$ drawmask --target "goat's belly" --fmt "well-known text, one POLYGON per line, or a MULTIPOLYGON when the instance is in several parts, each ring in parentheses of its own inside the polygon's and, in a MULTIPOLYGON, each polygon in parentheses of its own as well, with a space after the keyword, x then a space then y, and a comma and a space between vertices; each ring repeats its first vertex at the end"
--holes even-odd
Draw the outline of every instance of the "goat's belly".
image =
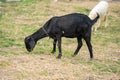
POLYGON ((69 38, 74 38, 78 36, 77 34, 64 34, 61 36, 69 38))

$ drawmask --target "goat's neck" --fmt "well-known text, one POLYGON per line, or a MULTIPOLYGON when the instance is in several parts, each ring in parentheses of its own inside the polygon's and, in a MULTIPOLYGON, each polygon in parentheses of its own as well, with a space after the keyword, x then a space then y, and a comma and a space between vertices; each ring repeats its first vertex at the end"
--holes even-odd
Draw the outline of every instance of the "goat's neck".
POLYGON ((31 36, 35 41, 36 42, 40 39, 41 39, 48 36, 43 30, 41 27, 40 29, 31 35, 31 36))

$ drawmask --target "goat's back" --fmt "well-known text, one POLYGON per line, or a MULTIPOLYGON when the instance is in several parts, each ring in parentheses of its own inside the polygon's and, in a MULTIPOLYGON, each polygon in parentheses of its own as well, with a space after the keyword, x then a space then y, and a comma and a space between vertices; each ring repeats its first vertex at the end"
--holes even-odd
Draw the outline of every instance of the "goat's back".
POLYGON ((91 28, 91 23, 92 25, 90 18, 86 15, 78 13, 71 13, 73 14, 68 14, 63 16, 55 17, 51 18, 49 26, 49 29, 50 33, 55 34, 60 34, 62 31, 64 34, 64 36, 69 37, 75 37, 86 32, 83 31, 89 32, 86 30, 90 30, 91 28))
POLYGON ((78 13, 74 13, 70 14, 58 17, 54 17, 54 21, 53 19, 54 23, 57 23, 54 25, 56 25, 61 28, 67 29, 71 29, 79 27, 84 27, 90 24, 90 20, 91 21, 89 17, 86 15, 78 13))
POLYGON ((98 3, 91 11, 89 15, 90 18, 93 19, 97 16, 96 14, 97 12, 100 16, 101 17, 105 15, 107 13, 108 9, 109 6, 107 1, 102 1, 98 3))

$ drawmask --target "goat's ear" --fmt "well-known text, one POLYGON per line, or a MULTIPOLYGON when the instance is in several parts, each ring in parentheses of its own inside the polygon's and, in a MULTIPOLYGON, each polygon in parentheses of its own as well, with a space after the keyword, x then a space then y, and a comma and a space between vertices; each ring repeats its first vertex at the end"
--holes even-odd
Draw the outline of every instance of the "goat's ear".
POLYGON ((30 37, 26 37, 25 40, 26 41, 30 41, 32 39, 30 37))
POLYGON ((33 39, 30 37, 29 36, 28 41, 31 41, 33 39))
POLYGON ((35 40, 31 37, 28 37, 28 41, 33 41, 35 40))

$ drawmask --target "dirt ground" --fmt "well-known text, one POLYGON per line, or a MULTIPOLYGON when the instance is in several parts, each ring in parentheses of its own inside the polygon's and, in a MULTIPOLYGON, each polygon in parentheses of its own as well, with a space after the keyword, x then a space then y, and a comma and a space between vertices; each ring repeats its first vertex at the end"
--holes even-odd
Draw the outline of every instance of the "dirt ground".
POLYGON ((101 75, 101 76, 94 73, 91 68, 92 68, 92 66, 90 67, 87 66, 79 63, 77 65, 74 61, 76 60, 73 58, 69 59, 64 57, 60 60, 56 59, 52 54, 50 55, 41 54, 39 55, 32 55, 27 54, 23 55, 17 55, 5 57, 6 56, 0 56, 0 80, 119 80, 119 78, 113 74, 109 75, 101 75))
POLYGON ((0 60, 1 62, 0 64, 4 66, 1 68, 0 69, 0 80, 78 80, 79 78, 79 75, 78 76, 77 73, 81 73, 82 75, 80 75, 81 76, 83 77, 86 76, 86 78, 90 76, 88 75, 83 74, 79 71, 81 71, 86 70, 86 66, 81 65, 77 65, 70 63, 70 60, 58 60, 54 57, 56 56, 46 55, 19 55, 15 56, 11 56, 7 57, 0 56, 0 60))

